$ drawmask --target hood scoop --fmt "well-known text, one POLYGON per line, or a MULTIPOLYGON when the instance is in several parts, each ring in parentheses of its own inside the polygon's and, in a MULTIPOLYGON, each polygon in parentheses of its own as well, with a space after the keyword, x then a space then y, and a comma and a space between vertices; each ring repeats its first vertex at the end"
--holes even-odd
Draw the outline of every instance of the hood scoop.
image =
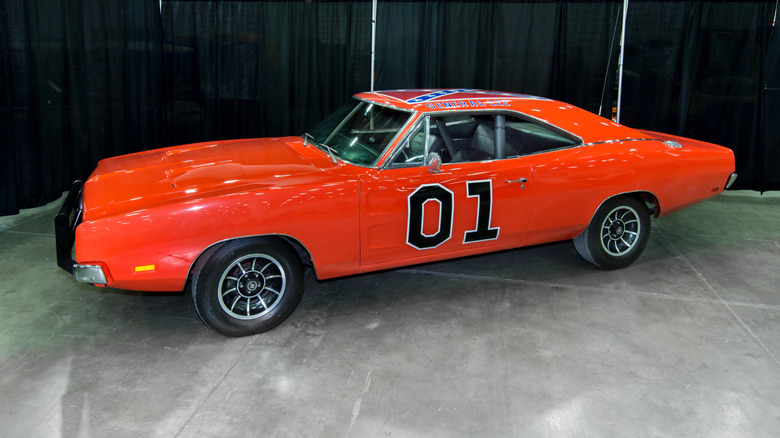
POLYGON ((166 178, 173 188, 210 187, 225 187, 241 181, 247 182, 258 179, 263 179, 276 172, 289 173, 289 167, 304 169, 310 168, 310 163, 306 161, 290 147, 277 141, 267 139, 263 140, 221 142, 214 144, 200 144, 166 151, 163 156, 164 173, 166 178))

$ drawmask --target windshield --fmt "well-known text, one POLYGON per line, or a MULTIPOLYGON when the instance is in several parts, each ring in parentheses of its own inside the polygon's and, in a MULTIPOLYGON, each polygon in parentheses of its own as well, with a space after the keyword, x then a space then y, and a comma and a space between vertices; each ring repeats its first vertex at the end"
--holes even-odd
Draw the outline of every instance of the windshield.
POLYGON ((373 104, 369 102, 356 100, 341 107, 324 120, 313 130, 308 133, 317 145, 341 159, 354 164, 368 166, 373 165, 382 154, 386 148, 411 115, 410 113, 373 104))

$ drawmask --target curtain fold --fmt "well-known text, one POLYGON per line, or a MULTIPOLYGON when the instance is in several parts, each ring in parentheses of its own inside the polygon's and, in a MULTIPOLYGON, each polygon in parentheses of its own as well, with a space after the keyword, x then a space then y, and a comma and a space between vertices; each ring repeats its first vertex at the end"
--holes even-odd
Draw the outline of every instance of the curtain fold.
POLYGON ((36 150, 40 141, 38 136, 39 124, 35 116, 36 81, 34 77, 35 65, 28 22, 29 12, 23 0, 7 0, 0 4, 0 79, 5 84, 0 100, 0 152, 2 156, 0 187, 0 214, 15 214, 22 208, 37 206, 46 201, 40 155, 36 150))
POLYGON ((16 214, 20 208, 39 206, 58 198, 74 179, 85 179, 101 158, 162 146, 161 27, 159 4, 156 0, 137 1, 37 0, 4 0, 0 5, 0 39, 2 58, 0 77, 4 84, 4 96, 0 110, 0 141, 2 145, 3 171, 0 179, 0 215, 16 214))
POLYGON ((377 89, 424 87, 471 87, 528 93, 564 100, 597 113, 603 99, 611 112, 619 38, 613 38, 615 21, 622 1, 538 1, 457 2, 379 1, 377 30, 377 89), (609 83, 606 93, 602 93, 605 83, 609 83))
POLYGON ((370 48, 371 2, 315 2, 165 1, 163 7, 166 85, 169 89, 167 139, 173 144, 228 138, 291 135, 312 126, 351 96, 370 87, 370 48))
POLYGON ((776 24, 769 29, 766 45, 763 69, 763 92, 760 109, 761 119, 761 141, 760 145, 761 149, 759 183, 754 187, 749 188, 762 191, 773 190, 780 190, 780 124, 778 120, 780 116, 780 30, 776 24))
POLYGON ((724 145, 734 150, 739 177, 733 188, 764 190, 777 186, 777 178, 768 181, 763 171, 768 146, 776 149, 761 138, 763 88, 765 84, 765 63, 769 53, 767 42, 770 34, 774 2, 743 1, 739 2, 665 1, 632 0, 629 10, 625 65, 622 123, 631 126, 676 134, 724 145))

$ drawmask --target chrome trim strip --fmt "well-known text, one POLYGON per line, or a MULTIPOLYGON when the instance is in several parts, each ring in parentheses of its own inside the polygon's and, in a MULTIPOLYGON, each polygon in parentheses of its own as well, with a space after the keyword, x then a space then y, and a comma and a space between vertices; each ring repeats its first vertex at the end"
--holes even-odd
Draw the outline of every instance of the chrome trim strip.
POLYGON ((635 139, 623 139, 607 140, 589 143, 583 144, 580 146, 590 146, 602 144, 607 144, 623 142, 646 141, 657 141, 662 142, 666 144, 666 141, 660 139, 654 138, 637 138, 635 139))

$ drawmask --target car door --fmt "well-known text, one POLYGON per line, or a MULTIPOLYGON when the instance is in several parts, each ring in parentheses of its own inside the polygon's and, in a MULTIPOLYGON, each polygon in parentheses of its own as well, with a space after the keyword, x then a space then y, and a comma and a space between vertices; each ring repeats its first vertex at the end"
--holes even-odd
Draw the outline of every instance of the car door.
MULTIPOLYGON (((361 270, 368 271, 394 267, 521 246, 531 213, 532 189, 530 167, 521 157, 445 163, 437 169, 431 169, 419 153, 409 153, 407 159, 412 162, 397 167, 388 166, 365 173, 361 178, 361 270)), ((427 118, 402 147, 412 149, 415 136, 423 135, 432 124, 427 118)), ((423 155, 427 154, 431 145, 429 140, 423 155)))

